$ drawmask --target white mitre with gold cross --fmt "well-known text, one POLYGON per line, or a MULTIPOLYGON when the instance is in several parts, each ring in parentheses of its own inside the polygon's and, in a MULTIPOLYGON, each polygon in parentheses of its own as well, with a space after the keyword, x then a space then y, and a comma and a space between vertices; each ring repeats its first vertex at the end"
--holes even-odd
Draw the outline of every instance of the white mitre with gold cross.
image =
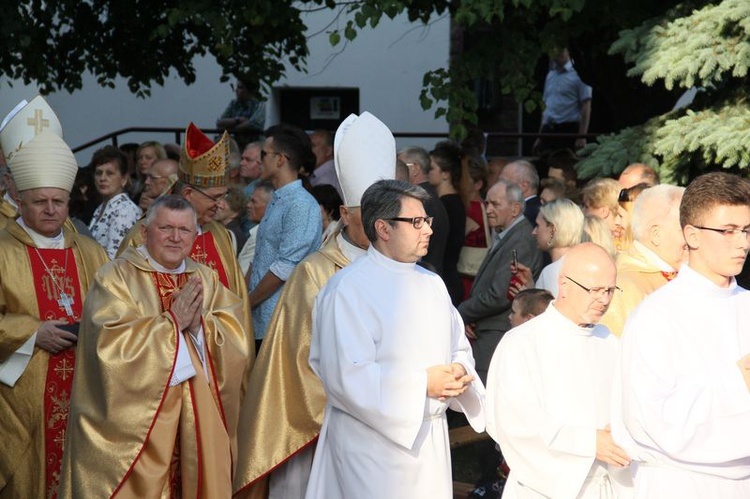
POLYGON ((41 96, 37 96, 30 102, 22 101, 5 117, 0 128, 0 143, 7 162, 19 191, 47 187, 56 187, 71 192, 78 168, 74 155, 62 138, 63 134, 61 124, 55 113, 41 96))

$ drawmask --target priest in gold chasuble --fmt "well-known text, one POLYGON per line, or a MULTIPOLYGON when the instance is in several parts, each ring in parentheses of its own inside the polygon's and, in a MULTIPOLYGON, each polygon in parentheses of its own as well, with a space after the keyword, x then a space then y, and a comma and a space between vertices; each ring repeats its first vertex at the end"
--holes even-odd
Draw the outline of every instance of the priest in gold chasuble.
POLYGON ((246 376, 249 343, 242 319, 242 300, 222 285, 214 271, 187 258, 196 236, 197 222, 193 206, 181 196, 161 196, 151 205, 142 225, 145 244, 128 250, 98 272, 85 302, 79 342, 79 372, 74 381, 69 425, 59 493, 64 498, 113 497, 188 497, 223 498, 231 496, 233 464, 236 460, 236 431, 242 383, 246 376))
MULTIPOLYGON (((185 139, 179 163, 178 180, 172 188, 172 193, 183 197, 188 200, 195 210, 198 218, 198 233, 189 255, 192 260, 210 267, 217 275, 220 282, 240 297, 245 306, 243 311, 245 327, 252 344, 251 354, 248 360, 251 366, 255 357, 252 324, 245 280, 236 257, 236 244, 230 232, 220 223, 213 220, 220 205, 225 202, 227 191, 227 180, 226 171, 229 159, 229 135, 225 132, 215 144, 191 122, 185 133, 185 139)), ((118 253, 119 257, 128 247, 136 247, 143 244, 142 227, 142 220, 139 220, 123 240, 118 253)))
POLYGON ((18 190, 17 199, 20 215, 18 219, 9 218, 0 233, 0 436, 0 498, 22 498, 39 499, 56 497, 64 444, 73 374, 76 366, 76 333, 84 298, 98 268, 109 260, 105 252, 97 243, 64 227, 68 212, 68 201, 78 167, 72 152, 62 139, 59 121, 41 96, 17 106, 0 131, 0 140, 18 190))

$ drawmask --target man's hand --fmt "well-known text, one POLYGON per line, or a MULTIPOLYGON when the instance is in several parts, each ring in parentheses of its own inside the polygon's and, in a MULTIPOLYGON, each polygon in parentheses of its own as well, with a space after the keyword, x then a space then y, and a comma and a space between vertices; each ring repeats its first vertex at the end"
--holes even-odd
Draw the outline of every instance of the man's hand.
POLYGON ((587 142, 586 138, 580 138, 576 139, 575 144, 574 143, 575 150, 579 150, 586 146, 587 142))
MULTIPOLYGON (((467 389, 466 385, 463 381, 456 378, 453 365, 436 365, 427 369, 427 395, 431 398, 436 398, 441 401, 447 398, 461 395, 467 389)), ((461 370, 466 378, 465 372, 462 367, 461 370)))
POLYGON ((630 464, 630 459, 623 449, 618 446, 611 437, 610 427, 608 426, 603 430, 597 430, 596 439, 596 458, 599 460, 618 467, 624 467, 630 464))
POLYGON ((193 327, 200 323, 200 315, 202 311, 202 302, 203 296, 202 291, 202 283, 199 276, 193 275, 188 280, 184 287, 175 294, 175 298, 170 309, 176 318, 178 329, 182 331, 193 327))
POLYGON ((454 379, 464 384, 465 386, 468 385, 475 379, 474 376, 467 374, 465 367, 459 363, 452 363, 451 366, 453 371, 454 379))
POLYGON ((77 336, 70 332, 61 329, 56 326, 67 324, 67 321, 55 320, 42 322, 37 330, 35 345, 44 350, 52 354, 56 354, 64 350, 73 346, 77 341, 77 336))
POLYGON ((468 339, 473 340, 477 339, 478 337, 475 331, 475 329, 476 325, 472 323, 473 324, 465 324, 465 333, 468 339))

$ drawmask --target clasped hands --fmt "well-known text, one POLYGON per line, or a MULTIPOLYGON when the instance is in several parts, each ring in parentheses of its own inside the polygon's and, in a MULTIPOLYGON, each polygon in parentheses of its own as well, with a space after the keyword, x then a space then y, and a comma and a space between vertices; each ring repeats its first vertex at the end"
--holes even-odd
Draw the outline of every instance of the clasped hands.
POLYGON ((193 274, 188 280, 181 290, 176 292, 170 309, 175 318, 179 331, 187 331, 193 335, 199 330, 202 311, 203 291, 202 282, 199 276, 193 274))
POLYGON ((463 366, 457 362, 452 364, 431 366, 427 370, 427 395, 431 398, 436 398, 441 401, 451 397, 456 397, 465 392, 469 384, 474 380, 474 376, 468 374, 463 366))

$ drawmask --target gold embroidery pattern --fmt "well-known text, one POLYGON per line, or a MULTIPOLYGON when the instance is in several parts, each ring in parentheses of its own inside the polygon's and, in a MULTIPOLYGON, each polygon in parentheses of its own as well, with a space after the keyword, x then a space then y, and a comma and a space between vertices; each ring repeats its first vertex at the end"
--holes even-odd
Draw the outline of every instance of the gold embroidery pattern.
POLYGON ((188 274, 170 274, 155 272, 151 274, 158 291, 163 312, 164 311, 169 310, 174 300, 174 295, 184 286, 188 279, 188 274))

